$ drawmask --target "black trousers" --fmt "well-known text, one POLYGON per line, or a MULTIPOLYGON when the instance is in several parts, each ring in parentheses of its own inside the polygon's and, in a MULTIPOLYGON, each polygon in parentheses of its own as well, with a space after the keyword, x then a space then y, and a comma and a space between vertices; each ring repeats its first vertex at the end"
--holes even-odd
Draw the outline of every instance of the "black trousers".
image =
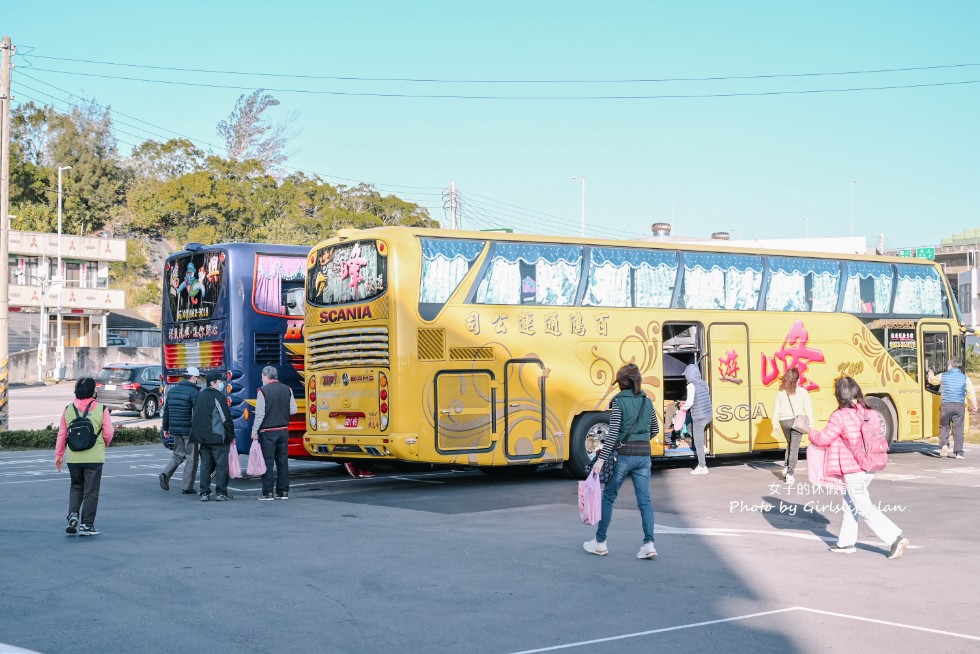
POLYGON ((103 464, 72 464, 68 464, 71 481, 69 500, 69 513, 80 513, 80 524, 94 525, 98 506, 103 464))
POLYGON ((288 426, 278 429, 259 432, 259 442, 261 447, 266 468, 266 472, 262 475, 262 491, 265 496, 273 492, 273 463, 276 469, 275 486, 276 494, 287 493, 289 488, 288 471, 288 426))
POLYGON ((200 444, 199 449, 201 458, 200 469, 200 494, 205 495, 211 495, 211 474, 215 472, 215 490, 218 495, 228 495, 229 471, 228 463, 229 451, 229 444, 200 444))

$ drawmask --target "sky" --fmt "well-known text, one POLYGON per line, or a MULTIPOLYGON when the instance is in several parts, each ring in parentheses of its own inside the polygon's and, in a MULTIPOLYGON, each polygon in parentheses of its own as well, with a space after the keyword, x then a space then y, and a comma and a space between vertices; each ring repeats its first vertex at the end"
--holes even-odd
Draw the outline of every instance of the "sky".
POLYGON ((980 82, 980 4, 969 0, 937 2, 703 2, 540 0, 481 2, 390 1, 258 2, 70 2, 6 3, 0 14, 0 35, 9 35, 17 49, 11 85, 16 104, 33 100, 64 110, 84 97, 111 108, 122 154, 147 139, 189 136, 203 149, 224 153, 215 125, 229 115, 238 97, 263 87, 282 103, 267 114, 273 122, 296 116, 289 166, 338 185, 363 183, 422 205, 448 228, 445 193, 453 181, 459 190, 461 227, 468 229, 511 228, 518 233, 580 234, 584 176, 586 236, 632 238, 649 236, 652 222, 671 222, 674 235, 704 237, 721 230, 739 239, 862 236, 890 247, 927 246, 980 224, 978 171, 980 82))

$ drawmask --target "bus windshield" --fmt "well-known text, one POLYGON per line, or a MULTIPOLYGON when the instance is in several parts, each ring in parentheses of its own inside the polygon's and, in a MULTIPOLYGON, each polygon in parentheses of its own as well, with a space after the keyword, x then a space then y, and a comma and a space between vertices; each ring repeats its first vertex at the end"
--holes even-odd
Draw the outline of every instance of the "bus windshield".
POLYGON ((386 257, 379 251, 377 242, 370 240, 364 240, 325 246, 315 250, 310 276, 310 282, 307 286, 307 302, 312 306, 322 307, 372 299, 382 294, 387 287, 387 274, 386 257))
POLYGON ((185 255, 172 258, 167 262, 168 292, 167 302, 172 320, 179 322, 194 320, 209 320, 214 316, 217 307, 225 271, 226 253, 217 249, 205 252, 185 255))

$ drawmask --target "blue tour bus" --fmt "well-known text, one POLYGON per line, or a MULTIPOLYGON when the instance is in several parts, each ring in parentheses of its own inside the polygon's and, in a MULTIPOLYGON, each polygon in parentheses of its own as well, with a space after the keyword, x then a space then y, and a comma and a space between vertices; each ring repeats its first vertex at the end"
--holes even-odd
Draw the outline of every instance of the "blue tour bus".
POLYGON ((299 411, 290 421, 289 456, 306 457, 302 442, 305 433, 304 346, 302 330, 304 313, 304 285, 309 247, 245 243, 191 244, 168 257, 163 270, 162 331, 162 354, 164 389, 182 380, 189 366, 198 367, 203 375, 215 369, 225 373, 227 380, 225 391, 235 423, 236 442, 239 453, 247 453, 251 443, 251 428, 257 391, 261 384, 261 371, 267 364, 277 367, 280 381, 292 389, 299 411))

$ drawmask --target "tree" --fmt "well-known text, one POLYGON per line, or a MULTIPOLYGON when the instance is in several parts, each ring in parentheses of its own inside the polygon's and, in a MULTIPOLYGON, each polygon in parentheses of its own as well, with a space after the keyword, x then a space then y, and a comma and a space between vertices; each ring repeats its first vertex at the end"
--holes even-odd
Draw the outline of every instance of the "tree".
POLYGON ((227 159, 240 162, 255 158, 267 171, 275 171, 289 158, 286 149, 288 142, 293 135, 290 130, 295 121, 295 113, 279 124, 269 124, 262 116, 267 110, 280 104, 271 94, 264 93, 261 88, 248 96, 240 96, 228 118, 218 123, 217 132, 225 141, 227 159))
POLYGON ((128 161, 128 165, 134 177, 150 180, 165 181, 201 169, 205 160, 204 152, 198 148, 187 138, 171 139, 163 143, 151 140, 146 141, 134 149, 128 161))

